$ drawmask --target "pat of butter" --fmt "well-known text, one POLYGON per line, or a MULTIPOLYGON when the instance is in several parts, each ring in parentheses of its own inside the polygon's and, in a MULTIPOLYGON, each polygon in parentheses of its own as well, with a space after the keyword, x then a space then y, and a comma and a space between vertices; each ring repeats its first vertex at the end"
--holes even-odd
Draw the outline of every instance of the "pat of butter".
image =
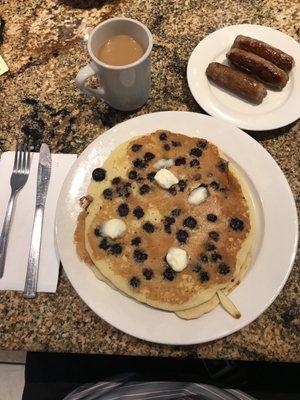
POLYGON ((3 58, 0 55, 0 75, 1 75, 8 71, 8 67, 3 58))
POLYGON ((170 248, 167 254, 166 259, 169 265, 174 271, 179 272, 183 270, 187 267, 189 259, 187 254, 185 250, 178 248, 173 247, 171 248, 170 248))
POLYGON ((126 232, 127 228, 126 224, 121 220, 119 219, 112 219, 103 223, 100 228, 102 236, 109 237, 112 239, 115 239, 121 236, 126 232))
POLYGON ((154 177, 155 180, 159 185, 160 186, 165 189, 169 189, 172 185, 177 184, 179 181, 177 177, 171 172, 168 170, 164 168, 163 168, 159 170, 154 177))
POLYGON ((207 197, 208 196, 208 192, 206 188, 202 186, 200 186, 192 191, 189 196, 188 199, 188 203, 194 205, 198 205, 204 201, 207 197))
POLYGON ((174 165, 174 160, 172 159, 162 159, 158 160, 156 163, 155 162, 153 166, 157 169, 168 168, 174 165))

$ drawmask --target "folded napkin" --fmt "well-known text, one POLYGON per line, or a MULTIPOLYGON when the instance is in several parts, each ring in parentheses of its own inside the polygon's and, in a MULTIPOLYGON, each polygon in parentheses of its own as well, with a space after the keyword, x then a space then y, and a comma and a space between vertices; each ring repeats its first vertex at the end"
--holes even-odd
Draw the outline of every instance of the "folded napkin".
MULTIPOLYGON (((30 174, 27 182, 22 190, 18 194, 8 242, 5 268, 3 277, 0 281, 0 290, 19 290, 23 291, 25 282, 33 222, 35 208, 36 192, 37 171, 39 158, 39 153, 31 153, 31 161, 30 174)), ((70 168, 76 159, 76 155, 72 154, 52 154, 52 163, 51 176, 46 200, 42 236, 37 290, 40 292, 55 292, 57 286, 59 267, 59 257, 56 250, 55 241, 55 215, 57 202, 62 185, 67 174, 70 168)), ((13 169, 14 157, 15 152, 4 152, 0 161, 0 180, 1 184, 0 199, 0 232, 1 232, 8 202, 10 194, 10 177, 13 169)))

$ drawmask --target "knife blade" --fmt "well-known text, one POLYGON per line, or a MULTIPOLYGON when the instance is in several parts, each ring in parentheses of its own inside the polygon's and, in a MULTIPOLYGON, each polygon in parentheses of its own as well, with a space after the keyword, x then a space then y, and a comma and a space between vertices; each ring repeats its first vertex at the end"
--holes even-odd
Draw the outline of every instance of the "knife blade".
POLYGON ((36 297, 38 272, 40 255, 40 251, 44 210, 48 189, 51 173, 51 156, 49 148, 44 142, 41 146, 39 160, 37 176, 36 204, 31 241, 25 285, 23 293, 23 298, 32 298, 36 297))

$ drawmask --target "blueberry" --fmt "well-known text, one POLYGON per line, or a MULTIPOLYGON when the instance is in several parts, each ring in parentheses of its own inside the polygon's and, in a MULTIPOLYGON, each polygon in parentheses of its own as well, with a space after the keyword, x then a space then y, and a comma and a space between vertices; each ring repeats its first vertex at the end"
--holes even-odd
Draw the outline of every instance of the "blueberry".
POLYGON ((121 182, 121 178, 119 177, 115 177, 115 179, 114 177, 112 181, 111 181, 113 185, 117 185, 121 182))
POLYGON ((120 244, 116 243, 110 246, 110 253, 114 255, 118 255, 122 253, 122 246, 120 244))
POLYGON ((199 157, 202 155, 202 150, 199 148, 193 148, 191 149, 189 154, 192 156, 199 157))
POLYGON ((136 158, 138 159, 133 160, 133 162, 132 162, 134 167, 140 169, 142 169, 146 167, 147 165, 146 161, 142 159, 136 158))
POLYGON ((146 152, 144 156, 145 161, 150 161, 155 158, 155 155, 154 154, 150 152, 146 152))
POLYGON ((197 146, 201 149, 205 149, 207 145, 207 140, 203 139, 201 139, 197 142, 197 146))
POLYGON ((133 146, 132 144, 131 150, 134 152, 138 152, 142 147, 142 145, 138 144, 134 144, 133 146))
POLYGON ((178 185, 180 189, 181 192, 183 192, 187 185, 186 180, 179 180, 178 185))
POLYGON ((165 226, 164 224, 164 229, 166 233, 171 234, 172 233, 171 229, 171 225, 166 224, 165 226))
POLYGON ((187 227, 191 229, 195 228, 197 225, 197 221, 193 217, 189 216, 188 217, 184 219, 183 224, 184 227, 187 227))
POLYGON ((175 277, 175 273, 171 267, 167 267, 163 273, 163 278, 169 280, 169 281, 173 281, 175 277))
POLYGON ((192 271, 194 272, 198 272, 196 273, 200 272, 201 268, 201 266, 197 264, 192 266, 192 271))
POLYGON ((109 248, 110 248, 110 246, 108 242, 108 239, 107 238, 103 238, 100 243, 99 246, 101 249, 106 250, 109 248))
POLYGON ((130 196, 130 192, 128 190, 126 193, 125 192, 123 196, 127 197, 126 198, 126 199, 130 196))
POLYGON ((144 270, 143 268, 143 276, 144 276, 146 280, 151 280, 153 278, 154 274, 153 270, 149 268, 145 268, 144 270))
POLYGON ((101 232, 100 227, 99 229, 98 227, 94 229, 94 232, 95 236, 99 237, 100 235, 101 237, 101 232))
POLYGON ((214 262, 215 262, 222 259, 222 257, 219 253, 215 252, 214 251, 211 255, 211 261, 214 262))
POLYGON ((217 220, 217 216, 216 215, 211 213, 212 214, 207 214, 207 220, 211 222, 215 222, 217 220))
POLYGON ((220 236, 218 232, 214 231, 210 231, 208 235, 210 238, 216 242, 219 240, 219 236, 220 236))
POLYGON ((210 243, 206 243, 205 245, 205 249, 208 251, 212 251, 216 249, 216 246, 214 244, 210 243))
POLYGON ((174 147, 178 147, 181 146, 181 142, 179 141, 173 141, 171 142, 174 147))
POLYGON ((105 179, 106 175, 106 170, 105 170, 102 168, 97 168, 92 172, 92 176, 93 180, 98 181, 96 182, 103 181, 105 179))
POLYGON ((127 204, 125 203, 123 203, 119 205, 117 210, 119 215, 122 217, 123 217, 127 216, 129 212, 129 208, 127 204))
POLYGON ((137 178, 138 174, 136 170, 131 170, 128 175, 129 179, 132 179, 133 180, 137 178))
POLYGON ((204 263, 207 263, 208 262, 208 258, 206 254, 202 253, 199 255, 200 260, 204 263))
POLYGON ((237 231, 236 230, 242 231, 244 228, 244 222, 238 218, 236 217, 234 217, 230 219, 230 226, 233 230, 237 231))
POLYGON ((218 272, 218 273, 222 275, 226 275, 230 272, 230 268, 227 264, 223 263, 221 263, 220 265, 219 263, 218 272))
POLYGON ((168 190, 168 191, 172 196, 176 196, 177 192, 175 185, 171 186, 168 190))
POLYGON ((148 233, 153 233, 155 229, 154 225, 152 223, 148 222, 147 222, 143 224, 143 229, 148 233))
POLYGON ((132 245, 137 246, 141 243, 141 239, 140 237, 136 237, 132 239, 131 242, 132 245))
POLYGON ((119 196, 119 197, 123 197, 128 198, 130 196, 130 192, 129 188, 131 187, 131 183, 129 182, 125 183, 124 183, 119 186, 118 186, 116 190, 119 196))
POLYGON ((166 225, 171 225, 175 223, 175 219, 176 218, 167 216, 166 218, 165 216, 164 223, 166 225))
POLYGON ((210 187, 216 190, 219 189, 220 185, 217 181, 213 181, 210 183, 210 187))
POLYGON ((103 195, 105 199, 112 200, 113 196, 113 190, 109 188, 103 190, 103 195))
POLYGON ((174 209, 171 211, 171 215, 174 217, 178 217, 181 213, 181 209, 174 209))
POLYGON ((201 270, 199 273, 199 277, 202 284, 203 283, 209 281, 210 278, 209 277, 208 273, 205 271, 201 270))
POLYGON ((185 165, 186 163, 186 158, 184 157, 179 157, 175 159, 175 166, 185 165))
POLYGON ((200 164, 199 160, 195 159, 192 159, 190 162, 190 167, 198 167, 200 164))
POLYGON ((220 160, 217 165, 216 165, 219 170, 223 172, 226 172, 228 169, 228 162, 223 161, 225 160, 220 160))
POLYGON ((149 173, 148 172, 147 177, 149 181, 154 181, 154 176, 157 174, 155 173, 157 172, 153 171, 149 173))
POLYGON ((160 140, 163 141, 167 140, 167 135, 165 133, 161 133, 159 137, 160 140))
POLYGON ((133 276, 130 280, 130 285, 136 288, 140 285, 140 279, 134 276, 134 278, 133 276))
POLYGON ((171 232, 171 225, 175 223, 175 218, 167 216, 166 218, 165 216, 164 223, 164 229, 166 233, 170 234, 171 232))
POLYGON ((176 236, 177 240, 181 243, 186 243, 187 239, 189 235, 185 230, 179 230, 178 232, 177 230, 176 236))
POLYGON ((134 216, 138 219, 142 218, 144 216, 144 212, 142 208, 139 206, 137 206, 133 211, 134 216))
POLYGON ((164 146, 164 150, 169 151, 171 148, 169 144, 164 144, 163 148, 164 146))
POLYGON ((148 255, 144 252, 141 250, 136 249, 135 251, 134 249, 134 255, 133 253, 134 258, 137 263, 142 263, 148 259, 148 255))
POLYGON ((150 188, 149 185, 145 184, 144 184, 140 187, 139 192, 142 195, 144 195, 150 192, 150 188))

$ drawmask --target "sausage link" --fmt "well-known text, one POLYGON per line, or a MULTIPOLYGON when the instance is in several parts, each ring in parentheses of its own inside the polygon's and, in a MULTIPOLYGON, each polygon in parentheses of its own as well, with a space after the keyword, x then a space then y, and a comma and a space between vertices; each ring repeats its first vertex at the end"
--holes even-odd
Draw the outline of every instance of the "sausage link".
POLYGON ((226 55, 232 65, 241 70, 245 72, 250 73, 254 75, 258 78, 264 83, 279 89, 282 89, 286 84, 289 78, 286 72, 279 68, 275 65, 269 61, 262 58, 254 54, 237 48, 233 48, 226 55))
POLYGON ((256 103, 260 103, 266 95, 267 93, 266 89, 263 84, 247 74, 240 71, 234 69, 230 67, 216 62, 211 62, 208 66, 206 70, 206 74, 208 78, 218 85, 232 92, 249 101, 256 103))
POLYGON ((248 51, 257 55, 269 61, 288 73, 293 67, 295 63, 293 57, 282 51, 262 41, 245 36, 241 35, 238 35, 235 40, 232 47, 235 48, 239 48, 243 50, 248 51))

